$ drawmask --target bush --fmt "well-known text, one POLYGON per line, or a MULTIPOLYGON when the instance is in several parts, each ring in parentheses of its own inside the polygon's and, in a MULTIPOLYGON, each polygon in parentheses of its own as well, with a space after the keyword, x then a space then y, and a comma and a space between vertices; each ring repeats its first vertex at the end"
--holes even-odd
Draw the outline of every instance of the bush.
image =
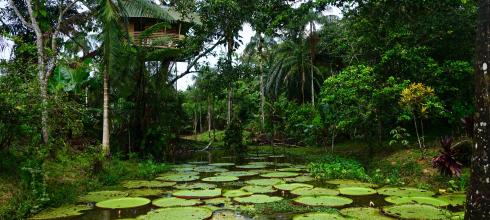
POLYGON ((231 122, 227 129, 226 129, 224 137, 224 146, 233 154, 239 156, 243 156, 246 152, 246 147, 243 143, 243 130, 241 126, 241 124, 239 120, 234 119, 231 122))
POLYGON ((315 178, 324 179, 352 179, 365 180, 369 181, 370 179, 366 172, 364 168, 359 162, 355 160, 334 155, 327 155, 318 162, 312 162, 307 166, 309 171, 315 178))

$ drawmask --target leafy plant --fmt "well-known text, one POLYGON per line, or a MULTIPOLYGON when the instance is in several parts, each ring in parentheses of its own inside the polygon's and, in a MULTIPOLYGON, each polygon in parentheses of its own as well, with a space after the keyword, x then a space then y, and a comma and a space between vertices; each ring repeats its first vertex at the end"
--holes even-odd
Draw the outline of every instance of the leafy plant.
POLYGON ((442 149, 440 152, 441 154, 437 156, 432 159, 432 163, 433 167, 438 168, 441 174, 446 175, 455 176, 459 177, 461 175, 461 171, 462 165, 455 158, 455 152, 452 148, 452 141, 453 141, 452 137, 447 137, 441 138, 440 142, 442 149))
POLYGON ((239 120, 233 119, 225 132, 224 139, 224 145, 229 151, 238 156, 241 156, 246 153, 246 147, 243 143, 243 130, 242 128, 239 120))
POLYGON ((366 173, 365 169, 359 162, 355 160, 334 155, 327 155, 319 162, 313 162, 308 165, 308 169, 311 174, 316 178, 323 179, 349 179, 370 180, 370 177, 366 173))
POLYGON ((389 142, 390 147, 391 145, 400 144, 404 146, 408 146, 409 143, 407 139, 411 136, 410 135, 405 128, 401 127, 398 126, 390 131, 390 136, 391 134, 392 138, 389 142))

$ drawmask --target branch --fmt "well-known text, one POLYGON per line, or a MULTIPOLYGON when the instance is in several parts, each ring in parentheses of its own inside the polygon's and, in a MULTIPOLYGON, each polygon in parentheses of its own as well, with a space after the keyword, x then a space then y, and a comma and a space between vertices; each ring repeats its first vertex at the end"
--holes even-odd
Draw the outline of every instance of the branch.
MULTIPOLYGON (((28 12, 31 22, 31 26, 33 30, 34 30, 36 34, 36 38, 40 38, 39 39, 35 41, 39 41, 41 39, 42 42, 42 33, 37 21, 34 15, 34 12, 33 12, 31 0, 26 0, 26 4, 28 12)), ((41 44, 40 46, 42 47, 43 45, 41 44)))
POLYGON ((222 37, 221 39, 217 41, 214 45, 207 49, 202 53, 196 57, 193 61, 188 64, 186 71, 176 77, 170 81, 170 84, 173 84, 179 79, 190 73, 195 72, 190 70, 196 65, 200 58, 204 57, 205 56, 213 50, 219 45, 225 43, 225 39, 224 41, 222 37))
POLYGON ((18 9, 15 5, 13 1, 14 0, 8 0, 10 6, 14 11, 15 13, 21 21, 22 24, 28 28, 33 29, 33 26, 25 20, 25 19, 21 14, 18 9))
POLYGON ((80 0, 75 0, 66 6, 60 13, 58 17, 58 21, 55 27, 52 37, 51 48, 53 52, 56 51, 56 36, 59 34, 61 25, 62 24, 62 20, 66 12, 75 4, 80 0))

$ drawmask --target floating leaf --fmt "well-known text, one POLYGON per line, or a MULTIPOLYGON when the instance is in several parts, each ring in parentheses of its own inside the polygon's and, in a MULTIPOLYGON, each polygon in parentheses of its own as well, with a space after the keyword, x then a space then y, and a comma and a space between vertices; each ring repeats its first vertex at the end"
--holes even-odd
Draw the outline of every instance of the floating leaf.
POLYGON ((249 171, 227 171, 229 172, 224 172, 215 174, 215 175, 224 176, 234 176, 239 177, 254 176, 259 174, 257 172, 249 171))
POLYGON ((416 203, 419 204, 426 204, 436 206, 445 206, 449 205, 449 203, 445 201, 436 198, 430 197, 403 197, 395 196, 391 196, 385 198, 386 201, 391 203, 398 204, 416 203))
POLYGON ((123 183, 123 187, 130 189, 143 188, 157 188, 170 187, 176 184, 175 182, 166 182, 156 181, 136 180, 131 180, 123 183))
POLYGON ((298 188, 291 191, 291 194, 301 196, 315 196, 326 195, 330 195, 334 196, 339 194, 339 191, 337 190, 325 188, 321 188, 317 187, 318 188, 298 188))
POLYGON ((375 208, 367 207, 355 207, 351 208, 345 208, 339 211, 342 213, 342 214, 351 217, 362 220, 389 220, 394 219, 383 215, 382 214, 379 209, 375 208))
POLYGON ((199 182, 195 183, 188 183, 175 185, 174 188, 179 189, 212 189, 218 187, 214 184, 206 183, 202 183, 199 182))
POLYGON ((377 193, 375 189, 364 187, 343 187, 338 189, 341 194, 346 195, 358 196, 361 195, 372 195, 377 193))
POLYGON ((207 173, 220 172, 224 172, 228 171, 227 169, 216 166, 199 166, 194 168, 194 171, 207 173))
POLYGON ((78 216, 82 215, 84 213, 81 211, 91 210, 92 208, 88 206, 82 205, 67 205, 56 208, 54 208, 46 209, 28 219, 34 220, 55 219, 71 217, 78 216))
POLYGON ((249 218, 247 218, 235 211, 231 210, 220 210, 216 212, 215 212, 212 217, 211 220, 246 220, 249 218))
POLYGON ((282 184, 274 185, 274 189, 275 188, 282 191, 289 191, 301 188, 310 188, 310 189, 314 187, 313 185, 301 183, 284 183, 286 184, 282 184))
POLYGON ((195 175, 190 175, 184 173, 180 174, 170 174, 155 178, 158 180, 164 181, 181 182, 187 182, 197 180, 199 179, 199 176, 195 175))
POLYGON ((347 205, 352 203, 353 201, 352 199, 344 197, 338 196, 301 196, 294 199, 294 202, 305 205, 310 206, 326 206, 335 207, 347 205))
POLYGON ((234 163, 213 163, 208 165, 212 166, 233 166, 236 164, 234 163))
POLYGON ((295 168, 291 167, 289 168, 285 168, 277 169, 278 171, 285 172, 299 172, 303 170, 299 168, 295 168))
POLYGON ((448 219, 451 217, 451 213, 447 210, 435 207, 430 205, 418 204, 402 204, 400 205, 396 205, 384 207, 383 208, 384 213, 391 216, 398 218, 405 219, 448 219))
POLYGON ((447 194, 439 196, 437 198, 444 201, 453 206, 457 206, 464 205, 466 202, 466 196, 465 194, 457 193, 455 194, 447 194))
POLYGON ((273 179, 256 179, 244 181, 248 184, 252 185, 267 186, 271 186, 285 183, 284 181, 280 179, 276 179, 272 178, 273 179))
POLYGON ((204 207, 173 207, 171 208, 166 208, 158 209, 151 211, 146 214, 143 219, 148 220, 157 220, 167 219, 190 220, 202 220, 210 218, 212 215, 212 210, 204 207))
POLYGON ((204 165, 209 163, 206 161, 191 161, 193 162, 188 162, 188 164, 195 165, 204 165))
POLYGON ((340 187, 365 187, 374 188, 379 187, 375 184, 363 182, 356 180, 337 179, 334 180, 325 181, 327 182, 327 183, 336 185, 340 185, 340 187))
POLYGON ((311 213, 307 213, 295 215, 293 218, 293 220, 340 220, 349 219, 335 213, 319 212, 313 212, 311 213))
POLYGON ((236 168, 245 169, 262 169, 266 167, 266 165, 264 164, 246 164, 248 165, 244 165, 236 166, 236 168))
POLYGON ((134 197, 143 197, 154 196, 158 196, 164 194, 165 191, 157 189, 134 189, 129 191, 129 196, 134 197))
POLYGON ((302 175, 304 176, 299 176, 291 178, 285 178, 283 179, 287 182, 308 182, 316 180, 312 177, 310 176, 306 176, 302 175))
POLYGON ((406 187, 387 187, 379 189, 378 188, 378 193, 382 195, 395 196, 431 196, 435 194, 434 192, 422 189, 406 187))
POLYGON ((172 197, 164 197, 166 198, 162 198, 154 200, 152 203, 155 206, 165 208, 169 207, 182 206, 192 206, 201 204, 202 202, 196 199, 187 199, 172 197))
POLYGON ((148 199, 139 197, 127 197, 125 198, 120 198, 112 199, 96 203, 96 206, 100 208, 115 209, 119 209, 132 208, 146 205, 152 202, 148 199))
POLYGON ((266 203, 279 201, 283 199, 282 197, 271 196, 259 194, 254 194, 256 195, 250 195, 252 196, 234 198, 233 200, 240 203, 249 203, 253 204, 266 203))
POLYGON ((226 197, 240 197, 252 195, 253 193, 238 189, 239 190, 228 190, 223 193, 223 196, 226 197))
POLYGON ((262 177, 271 178, 279 178, 294 177, 299 175, 298 173, 292 172, 270 172, 272 173, 267 173, 259 175, 262 177))
POLYGON ((127 197, 128 195, 128 193, 127 192, 117 191, 98 191, 94 192, 90 192, 86 195, 80 197, 79 200, 81 202, 98 202, 110 199, 117 198, 127 197))
POLYGON ((238 177, 234 176, 213 176, 215 177, 211 177, 203 178, 202 181, 211 182, 226 182, 235 181, 239 179, 238 177))
POLYGON ((201 199, 217 197, 221 196, 221 191, 220 187, 215 189, 193 190, 179 190, 173 193, 173 197, 174 196, 182 198, 203 198, 201 199))
POLYGON ((205 204, 214 205, 226 204, 231 203, 231 199, 229 198, 221 197, 216 198, 208 199, 204 200, 205 204))
POLYGON ((267 186, 253 185, 248 185, 243 187, 240 189, 247 191, 247 192, 256 193, 272 193, 278 191, 271 186, 267 186))

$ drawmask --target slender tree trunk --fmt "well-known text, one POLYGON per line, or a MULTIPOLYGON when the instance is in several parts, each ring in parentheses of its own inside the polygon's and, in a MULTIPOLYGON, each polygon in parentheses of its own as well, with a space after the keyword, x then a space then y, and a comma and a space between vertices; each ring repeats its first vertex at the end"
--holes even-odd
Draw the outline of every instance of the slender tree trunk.
POLYGON ((417 138, 417 141, 420 149, 422 150, 422 145, 420 135, 419 136, 417 121, 415 115, 413 117, 414 126, 417 138))
POLYGON ((42 135, 44 143, 48 143, 49 139, 49 135, 48 118, 48 102, 47 83, 47 79, 40 79, 40 87, 41 103, 42 103, 41 110, 41 123, 42 135))
POLYGON ((488 66, 490 62, 490 0, 480 0, 479 4, 477 34, 476 57, 475 92, 476 108, 474 132, 475 138, 475 145, 473 150, 471 170, 470 185, 467 198, 467 202, 465 215, 465 219, 488 219, 490 216, 490 160, 488 155, 490 155, 490 128, 490 97, 489 93, 490 87, 490 77, 488 71, 488 66))
POLYGON ((264 110, 265 104, 265 89, 264 80, 263 61, 263 56, 262 52, 263 46, 263 40, 262 34, 259 34, 259 44, 258 49, 259 57, 259 61, 260 81, 260 101, 261 99, 260 107, 260 111, 261 127, 262 131, 264 130, 265 126, 265 114, 264 110))
POLYGON ((227 124, 229 125, 231 122, 232 106, 232 93, 231 82, 228 89, 227 102, 227 124))
POLYGON ((314 80, 314 68, 313 70, 314 64, 314 47, 313 33, 314 25, 312 21, 310 23, 310 33, 311 43, 310 48, 311 46, 310 53, 310 63, 311 81, 311 98, 312 106, 315 106, 315 99, 314 80))
POLYGON ((198 124, 197 116, 197 112, 194 108, 194 117, 192 118, 194 118, 193 122, 194 130, 193 134, 194 133, 196 140, 197 138, 197 122, 198 124))
POLYGON ((202 107, 200 103, 199 106, 199 130, 201 134, 203 132, 202 121, 202 107))
POLYGON ((334 125, 332 131, 331 150, 333 154, 334 149, 335 139, 335 131, 336 129, 334 125))
POLYGON ((109 114, 109 67, 110 66, 106 65, 103 77, 103 127, 102 148, 103 154, 104 156, 108 156, 110 151, 110 129, 109 125, 110 121, 109 114))
POLYGON ((212 121, 212 115, 211 110, 212 112, 211 100, 210 96, 208 96, 207 101, 207 109, 208 129, 207 128, 208 132, 208 136, 210 140, 211 138, 212 121))
POLYGON ((305 102, 305 81, 306 81, 304 65, 303 64, 303 59, 301 62, 301 78, 302 76, 301 85, 302 101, 303 105, 305 102))

